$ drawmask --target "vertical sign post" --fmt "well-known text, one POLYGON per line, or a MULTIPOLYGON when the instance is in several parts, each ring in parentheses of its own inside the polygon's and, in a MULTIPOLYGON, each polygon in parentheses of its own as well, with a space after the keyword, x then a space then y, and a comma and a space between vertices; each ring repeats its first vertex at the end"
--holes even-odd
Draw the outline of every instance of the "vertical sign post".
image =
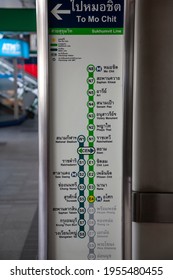
MULTIPOLYGON (((123 258, 123 156, 124 92, 124 14, 125 0, 101 1, 95 0, 91 2, 78 0, 48 0, 47 4, 48 14, 48 63, 49 91, 47 100, 49 125, 45 127, 48 137, 48 183, 48 214, 47 255, 49 259, 60 259, 107 260, 123 258)), ((45 201, 45 195, 41 201, 45 201)), ((40 168, 42 173, 44 168, 40 168)))

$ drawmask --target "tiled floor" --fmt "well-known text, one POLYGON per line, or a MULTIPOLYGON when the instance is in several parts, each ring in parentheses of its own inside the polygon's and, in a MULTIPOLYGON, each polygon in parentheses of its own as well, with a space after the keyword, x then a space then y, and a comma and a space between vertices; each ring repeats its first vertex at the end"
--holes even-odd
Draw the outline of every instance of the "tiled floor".
POLYGON ((38 187, 38 127, 37 118, 33 119, 28 119, 19 126, 0 128, 0 260, 19 259, 37 259, 37 201, 38 193, 37 195, 38 187))

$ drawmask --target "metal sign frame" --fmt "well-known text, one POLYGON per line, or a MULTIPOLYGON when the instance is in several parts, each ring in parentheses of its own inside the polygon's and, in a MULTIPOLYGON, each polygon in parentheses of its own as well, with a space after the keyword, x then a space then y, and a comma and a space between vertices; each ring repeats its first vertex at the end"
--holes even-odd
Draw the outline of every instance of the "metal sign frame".
MULTIPOLYGON (((48 171, 49 161, 48 151, 49 137, 49 80, 48 57, 48 13, 47 8, 48 0, 36 0, 37 18, 38 53, 38 76, 39 98, 39 240, 38 259, 47 259, 48 243, 47 244, 48 236, 48 191, 49 187, 48 183, 49 177, 48 171)), ((125 0, 125 10, 124 8, 125 21, 124 30, 125 28, 124 48, 123 79, 124 83, 123 87, 124 101, 124 111, 123 116, 124 120, 123 137, 123 199, 122 203, 123 207, 123 259, 131 259, 131 249, 132 245, 131 236, 131 225, 132 221, 131 216, 131 178, 132 172, 131 168, 132 166, 131 162, 132 158, 131 156, 132 136, 132 103, 133 81, 133 41, 134 19, 134 10, 135 0, 125 0)))

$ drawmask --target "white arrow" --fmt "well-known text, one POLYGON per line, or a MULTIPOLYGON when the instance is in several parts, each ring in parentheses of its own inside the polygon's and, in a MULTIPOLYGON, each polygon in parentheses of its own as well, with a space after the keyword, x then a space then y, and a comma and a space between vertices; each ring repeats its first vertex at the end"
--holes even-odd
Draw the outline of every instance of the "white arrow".
POLYGON ((59 15, 60 14, 69 14, 72 12, 69 10, 59 10, 60 6, 62 6, 62 4, 58 4, 52 9, 51 13, 59 20, 63 20, 62 19, 59 15))

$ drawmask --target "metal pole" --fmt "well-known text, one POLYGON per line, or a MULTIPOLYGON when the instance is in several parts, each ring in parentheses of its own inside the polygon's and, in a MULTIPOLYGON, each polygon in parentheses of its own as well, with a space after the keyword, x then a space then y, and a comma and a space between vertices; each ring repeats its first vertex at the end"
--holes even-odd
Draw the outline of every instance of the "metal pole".
POLYGON ((134 29, 135 7, 135 0, 125 0, 125 33, 124 56, 124 120, 123 143, 123 259, 132 259, 132 127, 133 119, 132 121, 133 103, 133 61, 134 57, 133 53, 134 45, 134 29))
POLYGON ((48 178, 48 169, 47 165, 48 159, 48 101, 48 33, 47 4, 47 0, 37 0, 37 7, 36 5, 37 13, 37 27, 38 49, 38 74, 39 104, 39 246, 38 257, 41 261, 41 259, 47 259, 47 200, 48 178))
POLYGON ((22 60, 22 78, 23 86, 22 101, 22 109, 24 113, 24 101, 25 87, 25 71, 24 66, 25 68, 25 61, 23 57, 22 60))
POLYGON ((17 59, 15 58, 13 59, 14 73, 14 118, 17 119, 19 118, 19 110, 18 103, 17 88, 17 59))

